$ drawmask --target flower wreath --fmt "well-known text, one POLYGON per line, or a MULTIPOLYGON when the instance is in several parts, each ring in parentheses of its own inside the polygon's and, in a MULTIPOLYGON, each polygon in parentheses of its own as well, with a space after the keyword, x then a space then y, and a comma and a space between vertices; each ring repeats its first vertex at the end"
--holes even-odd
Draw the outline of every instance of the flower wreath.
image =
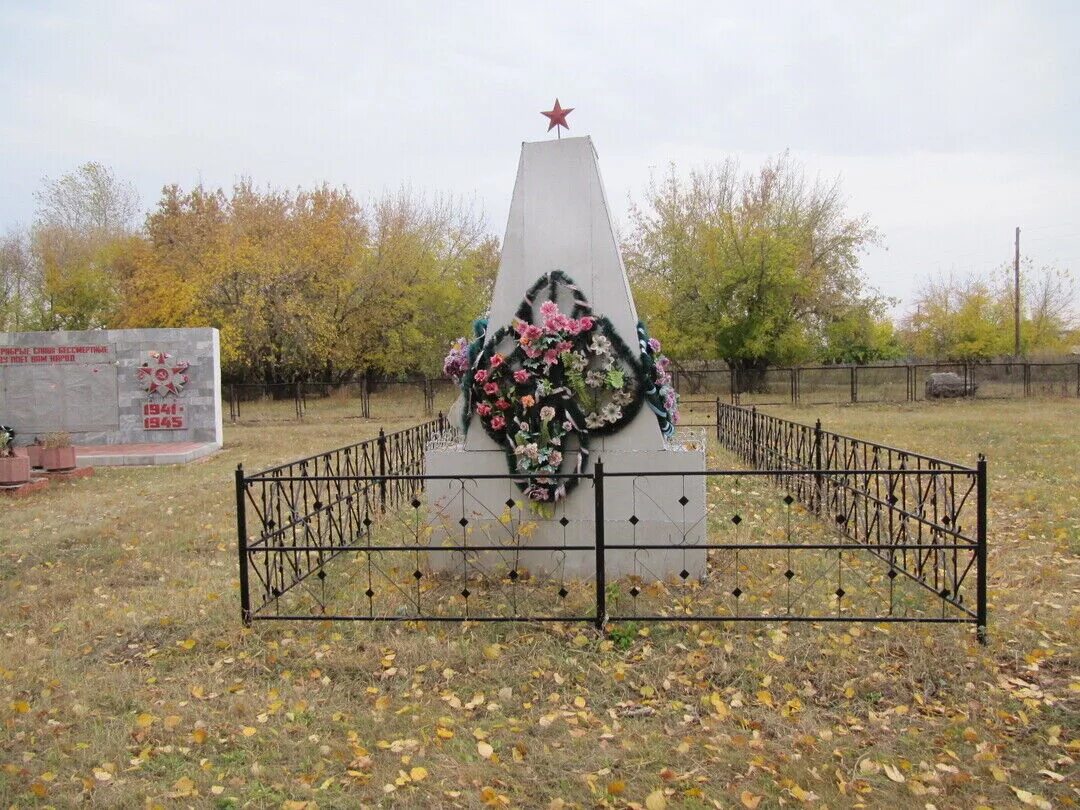
POLYGON ((443 370, 460 384, 465 402, 463 418, 466 431, 474 413, 489 436, 505 450, 511 472, 523 474, 517 482, 530 500, 542 505, 564 498, 579 480, 557 478, 576 442, 577 462, 574 472, 582 473, 587 465, 590 438, 613 434, 631 422, 645 403, 656 414, 664 435, 671 435, 678 420, 677 399, 658 340, 650 339, 643 324, 637 324, 639 352, 636 357, 624 343, 608 318, 596 315, 576 284, 562 271, 554 271, 541 276, 527 292, 511 325, 499 329, 488 338, 486 319, 475 322, 473 342, 463 337, 453 342, 443 370), (573 299, 569 316, 559 309, 560 292, 573 299))

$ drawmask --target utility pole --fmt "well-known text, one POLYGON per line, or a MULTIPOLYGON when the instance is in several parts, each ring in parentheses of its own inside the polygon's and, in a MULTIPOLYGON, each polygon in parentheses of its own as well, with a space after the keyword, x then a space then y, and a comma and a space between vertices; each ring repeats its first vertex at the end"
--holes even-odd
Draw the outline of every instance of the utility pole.
POLYGON ((1021 353, 1020 328, 1020 229, 1017 225, 1015 232, 1014 273, 1014 356, 1019 358, 1021 353))

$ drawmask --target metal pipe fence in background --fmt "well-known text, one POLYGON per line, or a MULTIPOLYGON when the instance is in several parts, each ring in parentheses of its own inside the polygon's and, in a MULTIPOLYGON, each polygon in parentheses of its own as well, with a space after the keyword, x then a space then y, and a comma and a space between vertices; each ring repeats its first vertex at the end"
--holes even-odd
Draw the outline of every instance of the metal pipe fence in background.
POLYGON ((963 380, 965 390, 974 399, 1012 399, 1039 397, 1080 398, 1080 361, 996 361, 981 363, 928 363, 771 367, 750 372, 727 368, 677 369, 673 372, 674 384, 681 397, 690 400, 720 396, 732 404, 753 405, 811 405, 914 402, 926 399, 926 382, 931 373, 953 372, 963 380))

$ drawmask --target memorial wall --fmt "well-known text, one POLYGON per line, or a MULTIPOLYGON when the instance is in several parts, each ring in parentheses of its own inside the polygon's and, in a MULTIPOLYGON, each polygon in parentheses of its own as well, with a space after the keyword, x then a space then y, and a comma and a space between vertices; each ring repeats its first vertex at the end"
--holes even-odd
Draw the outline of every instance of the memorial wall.
POLYGON ((0 333, 0 423, 12 426, 17 431, 17 444, 26 444, 47 433, 63 430, 71 434, 73 442, 80 445, 181 442, 222 443, 222 427, 219 331, 211 328, 176 329, 149 329, 0 333))

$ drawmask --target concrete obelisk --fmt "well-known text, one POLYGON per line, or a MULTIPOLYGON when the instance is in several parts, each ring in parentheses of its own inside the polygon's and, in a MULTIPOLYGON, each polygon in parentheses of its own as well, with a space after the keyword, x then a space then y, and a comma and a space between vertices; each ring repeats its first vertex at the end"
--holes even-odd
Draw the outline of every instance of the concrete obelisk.
MULTIPOLYGON (((523 144, 489 316, 489 333, 510 324, 527 290, 543 275, 559 269, 573 278, 598 315, 606 316, 627 346, 636 351, 638 318, 616 238, 593 144, 588 136, 523 144)), ((605 532, 608 544, 678 543, 691 550, 616 550, 607 554, 608 576, 635 575, 659 580, 685 571, 696 576, 704 570, 704 551, 692 549, 705 538, 705 481, 700 475, 642 477, 611 477, 605 480, 605 532)), ((616 434, 591 440, 589 470, 594 461, 602 458, 606 473, 702 472, 706 466, 702 442, 684 446, 665 442, 655 415, 646 406, 616 434)), ((428 450, 427 467, 429 475, 508 475, 505 452, 486 434, 474 413, 463 445, 428 450)), ((526 545, 592 545, 595 535, 593 488, 585 484, 557 503, 553 516, 528 516, 539 524, 526 545)), ((522 495, 509 481, 475 480, 463 497, 460 483, 429 482, 429 497, 434 504, 473 513, 470 524, 476 532, 505 512, 507 503, 522 495)), ((587 552, 527 552, 521 564, 549 571, 556 562, 575 576, 593 575, 595 558, 587 552)), ((453 567, 452 553, 433 554, 432 567, 453 567)), ((499 526, 488 526, 488 535, 499 526)))

